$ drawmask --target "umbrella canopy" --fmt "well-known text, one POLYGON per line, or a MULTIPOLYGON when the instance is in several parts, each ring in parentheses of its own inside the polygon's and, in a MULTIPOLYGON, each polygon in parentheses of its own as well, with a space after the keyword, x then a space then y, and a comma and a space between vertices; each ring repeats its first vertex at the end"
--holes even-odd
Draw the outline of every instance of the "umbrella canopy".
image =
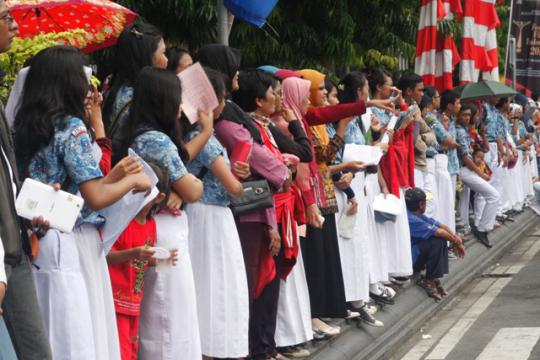
POLYGON ((19 36, 25 38, 31 38, 40 33, 51 33, 68 32, 78 29, 83 30, 85 34, 86 46, 83 50, 89 52, 113 45, 124 28, 135 20, 137 14, 128 9, 108 0, 7 0, 6 2, 12 15, 19 25, 19 36))
POLYGON ((461 95, 461 101, 470 100, 479 100, 495 96, 503 97, 506 96, 512 96, 518 94, 515 90, 509 87, 498 82, 489 80, 490 81, 483 81, 475 83, 470 83, 464 86, 461 95))

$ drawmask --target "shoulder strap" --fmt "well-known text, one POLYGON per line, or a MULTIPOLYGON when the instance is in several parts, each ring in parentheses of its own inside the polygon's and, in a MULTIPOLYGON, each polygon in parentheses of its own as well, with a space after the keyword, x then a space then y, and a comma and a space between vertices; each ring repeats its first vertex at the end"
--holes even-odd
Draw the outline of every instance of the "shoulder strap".
POLYGON ((111 138, 112 139, 115 132, 117 131, 118 125, 119 120, 129 108, 132 102, 133 101, 129 101, 125 104, 124 104, 113 120, 110 124, 107 132, 110 139, 111 138))

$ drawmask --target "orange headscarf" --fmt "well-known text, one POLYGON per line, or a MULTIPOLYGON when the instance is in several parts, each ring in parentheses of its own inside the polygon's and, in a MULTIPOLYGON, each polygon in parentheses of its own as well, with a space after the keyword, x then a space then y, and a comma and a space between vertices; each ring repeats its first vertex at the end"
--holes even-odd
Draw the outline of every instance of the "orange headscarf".
POLYGON ((322 83, 324 87, 325 76, 326 76, 318 71, 310 69, 304 69, 296 72, 299 74, 305 79, 311 82, 310 91, 310 101, 315 104, 314 100, 315 100, 316 95, 322 83))

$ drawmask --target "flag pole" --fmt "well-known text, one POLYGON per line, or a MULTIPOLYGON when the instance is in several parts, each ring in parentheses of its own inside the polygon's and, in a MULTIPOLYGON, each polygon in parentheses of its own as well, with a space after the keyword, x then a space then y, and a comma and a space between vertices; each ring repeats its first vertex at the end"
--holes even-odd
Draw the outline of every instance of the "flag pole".
POLYGON ((222 45, 228 45, 229 43, 228 38, 229 40, 229 24, 228 26, 229 19, 228 12, 227 8, 223 5, 223 0, 217 0, 218 19, 217 24, 218 43, 222 45))
MULTIPOLYGON (((510 12, 509 16, 507 40, 506 49, 505 60, 504 77, 506 83, 509 59, 510 53, 509 55, 512 24, 513 12, 514 0, 510 0, 510 12)), ((515 63, 512 70, 514 73, 515 71, 515 63)), ((515 58, 514 56, 514 60, 515 62, 515 58)))

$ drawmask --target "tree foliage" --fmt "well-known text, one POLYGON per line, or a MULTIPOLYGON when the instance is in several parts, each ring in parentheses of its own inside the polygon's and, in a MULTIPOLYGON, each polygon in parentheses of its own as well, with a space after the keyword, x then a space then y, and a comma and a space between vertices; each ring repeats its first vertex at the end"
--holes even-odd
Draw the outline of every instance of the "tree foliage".
MULTIPOLYGON (((259 29, 238 19, 234 22, 230 36, 230 45, 242 49, 244 66, 257 66, 263 64, 297 68, 312 67, 331 69, 343 69, 382 66, 394 71, 399 70, 398 59, 409 68, 413 68, 420 7, 420 0, 281 0, 269 16, 268 24, 259 29)), ((134 10, 145 20, 161 28, 168 42, 182 45, 194 51, 202 45, 216 41, 217 0, 117 0, 122 4, 134 10)), ((500 68, 503 68, 505 53, 509 6, 504 4, 497 8, 503 25, 498 32, 500 68)), ((461 24, 453 23, 441 24, 441 29, 456 32, 456 42, 460 48, 461 24)))

